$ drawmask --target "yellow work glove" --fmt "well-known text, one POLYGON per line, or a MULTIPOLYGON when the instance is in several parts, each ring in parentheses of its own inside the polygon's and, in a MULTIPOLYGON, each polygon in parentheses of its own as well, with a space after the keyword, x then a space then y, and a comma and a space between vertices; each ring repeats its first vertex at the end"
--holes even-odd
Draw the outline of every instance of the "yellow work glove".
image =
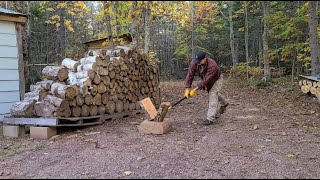
POLYGON ((187 88, 185 90, 184 96, 188 98, 189 96, 190 90, 191 89, 187 88))
POLYGON ((193 90, 191 90, 189 95, 191 96, 189 97, 193 97, 197 95, 197 92, 194 88, 193 90))

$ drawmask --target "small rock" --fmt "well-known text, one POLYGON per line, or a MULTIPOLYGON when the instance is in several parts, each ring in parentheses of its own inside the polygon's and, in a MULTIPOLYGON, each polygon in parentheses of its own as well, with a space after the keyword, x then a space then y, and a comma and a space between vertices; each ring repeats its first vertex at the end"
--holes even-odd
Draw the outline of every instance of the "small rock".
POLYGON ((123 173, 127 176, 131 175, 133 173, 130 171, 126 171, 123 173))
POLYGON ((143 159, 143 157, 138 157, 137 160, 139 161, 143 159))
POLYGON ((283 136, 288 135, 284 132, 282 132, 282 134, 283 136))
POLYGON ((0 176, 3 176, 4 174, 4 172, 2 171, 0 171, 0 176))

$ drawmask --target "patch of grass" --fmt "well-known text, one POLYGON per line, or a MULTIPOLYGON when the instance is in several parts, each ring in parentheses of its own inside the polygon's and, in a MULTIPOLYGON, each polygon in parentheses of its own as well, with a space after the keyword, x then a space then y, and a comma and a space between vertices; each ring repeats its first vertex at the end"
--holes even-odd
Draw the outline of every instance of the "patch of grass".
POLYGON ((45 144, 40 143, 36 145, 36 149, 39 150, 41 150, 45 148, 45 144))
POLYGON ((21 145, 13 145, 11 146, 10 146, 6 148, 1 148, 0 151, 0 156, 1 158, 9 156, 14 156, 12 155, 18 154, 24 151, 25 149, 26 148, 21 145))

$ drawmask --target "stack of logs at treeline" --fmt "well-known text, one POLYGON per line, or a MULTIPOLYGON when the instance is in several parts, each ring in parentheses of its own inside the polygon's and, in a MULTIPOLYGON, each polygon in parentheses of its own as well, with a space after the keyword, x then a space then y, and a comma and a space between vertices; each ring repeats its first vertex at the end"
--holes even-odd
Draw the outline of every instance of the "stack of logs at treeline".
POLYGON ((139 101, 147 97, 151 98, 154 104, 160 104, 159 93, 159 85, 158 70, 156 66, 151 64, 147 54, 141 50, 128 46, 116 46, 112 54, 110 50, 100 52, 99 56, 94 56, 90 52, 88 57, 81 58, 78 62, 66 57, 62 62, 61 66, 46 66, 42 72, 47 79, 30 86, 31 92, 25 93, 24 100, 14 104, 11 109, 11 115, 18 117, 83 117, 117 113, 130 110, 141 109, 139 101))
POLYGON ((320 82, 313 81, 307 80, 301 80, 300 79, 299 84, 301 88, 301 91, 305 94, 309 93, 309 92, 314 95, 319 96, 320 96, 320 82))

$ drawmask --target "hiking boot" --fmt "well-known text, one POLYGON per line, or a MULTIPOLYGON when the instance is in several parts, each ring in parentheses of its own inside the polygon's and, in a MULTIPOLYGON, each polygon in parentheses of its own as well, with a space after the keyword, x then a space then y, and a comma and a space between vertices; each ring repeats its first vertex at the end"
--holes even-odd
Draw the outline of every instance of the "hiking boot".
POLYGON ((202 125, 207 125, 205 126, 209 125, 212 125, 213 123, 213 121, 210 121, 206 119, 202 121, 202 125))
POLYGON ((224 113, 226 109, 229 104, 228 102, 226 105, 225 103, 225 105, 220 107, 219 113, 222 114, 224 113))

